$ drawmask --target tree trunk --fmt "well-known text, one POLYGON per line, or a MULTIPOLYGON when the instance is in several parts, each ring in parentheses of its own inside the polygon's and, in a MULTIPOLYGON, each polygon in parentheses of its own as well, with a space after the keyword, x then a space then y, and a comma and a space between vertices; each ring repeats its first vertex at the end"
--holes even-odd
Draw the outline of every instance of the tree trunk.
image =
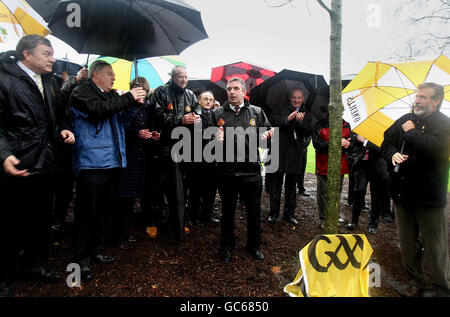
POLYGON ((328 165, 328 175, 327 180, 325 230, 325 234, 338 234, 339 205, 340 201, 341 187, 340 183, 341 175, 341 155, 342 123, 343 107, 341 93, 342 89, 341 76, 341 40, 342 36, 341 9, 342 4, 340 0, 332 0, 330 14, 331 24, 330 47, 330 94, 329 115, 330 137, 329 142, 328 165))

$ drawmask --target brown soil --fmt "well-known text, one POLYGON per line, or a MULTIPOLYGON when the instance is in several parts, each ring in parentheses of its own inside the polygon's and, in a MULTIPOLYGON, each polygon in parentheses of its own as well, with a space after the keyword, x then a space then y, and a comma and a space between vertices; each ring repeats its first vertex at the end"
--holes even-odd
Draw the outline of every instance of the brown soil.
MULTIPOLYGON (((317 235, 322 233, 317 224, 316 185, 315 175, 305 174, 305 185, 312 196, 308 197, 298 196, 298 205, 296 216, 301 222, 297 228, 281 220, 273 226, 266 222, 268 211, 268 195, 264 192, 262 202, 262 250, 266 257, 263 262, 256 262, 244 249, 246 238, 245 210, 239 205, 236 215, 236 228, 237 246, 231 263, 224 263, 218 256, 220 227, 190 227, 183 244, 177 248, 169 232, 160 231, 157 239, 150 239, 142 228, 130 227, 129 231, 138 241, 129 244, 129 249, 109 248, 107 254, 115 256, 116 262, 110 265, 93 264, 94 279, 79 288, 68 288, 64 277, 61 283, 49 284, 34 282, 16 282, 12 287, 14 295, 20 297, 46 297, 50 296, 65 297, 191 297, 289 297, 283 290, 285 285, 292 282, 299 269, 298 252, 317 235)), ((353 232, 366 234, 374 252, 371 260, 381 265, 381 287, 371 288, 370 295, 376 297, 398 297, 406 284, 406 276, 403 269, 395 224, 381 221, 377 235, 367 234, 368 213, 363 212, 359 227, 353 232)), ((70 233, 53 237, 50 252, 49 267, 67 277, 66 267, 71 261, 71 250, 70 233)), ((341 196, 341 212, 346 221, 339 224, 341 233, 350 233, 343 227, 351 216, 351 210, 347 204, 347 178, 341 196)), ((216 203, 217 218, 220 210, 220 198, 216 203)), ((370 204, 369 195, 366 200, 370 204)))

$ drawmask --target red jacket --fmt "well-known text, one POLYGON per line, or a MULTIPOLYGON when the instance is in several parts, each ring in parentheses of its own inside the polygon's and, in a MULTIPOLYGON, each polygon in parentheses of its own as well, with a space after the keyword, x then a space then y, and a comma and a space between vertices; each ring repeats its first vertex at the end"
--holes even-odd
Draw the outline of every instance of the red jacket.
MULTIPOLYGON (((327 175, 328 169, 328 158, 329 130, 329 122, 327 118, 316 123, 314 127, 313 136, 313 145, 316 151, 316 174, 321 175, 327 175)), ((342 147, 341 164, 341 175, 348 174, 349 172, 346 150, 342 147)), ((349 124, 343 120, 342 127, 342 138, 350 138, 351 130, 349 124)))

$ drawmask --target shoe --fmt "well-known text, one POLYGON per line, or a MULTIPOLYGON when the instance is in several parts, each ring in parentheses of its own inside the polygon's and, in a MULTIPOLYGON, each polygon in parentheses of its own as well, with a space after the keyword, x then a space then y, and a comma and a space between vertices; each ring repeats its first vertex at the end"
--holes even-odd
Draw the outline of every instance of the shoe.
POLYGON ((220 250, 220 255, 223 261, 228 262, 230 262, 232 259, 233 253, 232 255, 232 250, 228 248, 225 248, 220 250))
POLYGON ((271 224, 275 224, 277 220, 277 218, 273 216, 268 216, 268 222, 271 224))
POLYGON ((11 291, 9 287, 7 287, 5 283, 1 283, 0 286, 0 297, 11 297, 13 296, 11 291))
POLYGON ((153 238, 157 238, 157 234, 158 228, 155 226, 151 226, 146 228, 146 232, 150 238, 155 239, 153 238))
POLYGON ((310 197, 310 195, 306 190, 304 191, 299 193, 300 195, 306 197, 310 197))
POLYGON ((369 210, 369 206, 365 203, 362 208, 364 210, 369 210))
POLYGON ((95 262, 105 264, 110 264, 114 262, 115 260, 116 259, 112 256, 104 255, 100 254, 97 254, 94 259, 95 262))
POLYGON ((319 228, 323 230, 325 227, 325 225, 324 220, 319 220, 318 224, 319 228))
POLYGON ((93 275, 91 270, 90 267, 86 266, 85 266, 81 268, 81 279, 86 282, 92 279, 93 275))
POLYGON ((299 222, 293 217, 289 217, 291 218, 284 218, 285 220, 286 221, 294 226, 298 226, 299 222))
POLYGON ((357 224, 353 222, 349 222, 346 226, 346 228, 350 230, 354 230, 357 226, 357 224))
POLYGON ((376 227, 369 227, 368 232, 371 234, 375 234, 373 235, 377 234, 378 231, 376 227))
POLYGON ((246 247, 246 250, 253 255, 253 256, 256 260, 263 261, 265 258, 261 250, 259 249, 254 249, 246 247))
POLYGON ((387 217, 383 217, 383 220, 386 222, 392 223, 394 220, 391 216, 385 216, 387 217))

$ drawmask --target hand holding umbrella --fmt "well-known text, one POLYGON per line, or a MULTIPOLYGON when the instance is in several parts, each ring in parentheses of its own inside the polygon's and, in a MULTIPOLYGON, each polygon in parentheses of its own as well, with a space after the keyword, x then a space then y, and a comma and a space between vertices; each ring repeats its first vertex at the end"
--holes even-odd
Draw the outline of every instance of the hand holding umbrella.
POLYGON ((133 97, 138 103, 143 104, 147 93, 146 92, 143 88, 139 86, 140 87, 136 87, 132 88, 129 92, 133 95, 133 97))

